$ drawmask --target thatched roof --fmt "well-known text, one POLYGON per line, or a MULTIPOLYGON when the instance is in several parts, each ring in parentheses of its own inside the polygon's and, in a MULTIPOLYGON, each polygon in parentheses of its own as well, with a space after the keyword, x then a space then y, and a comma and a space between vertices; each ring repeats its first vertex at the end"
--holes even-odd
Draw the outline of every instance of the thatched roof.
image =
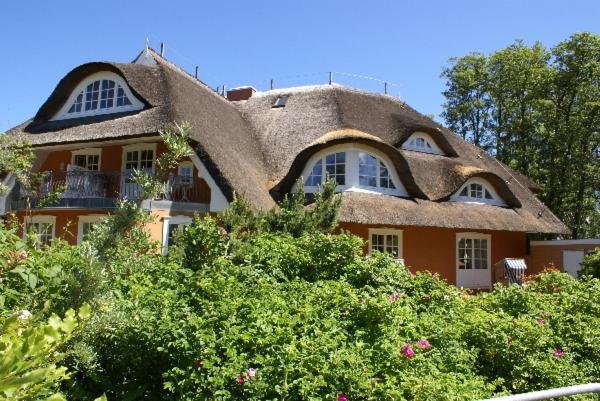
POLYGON ((377 148, 390 158, 412 199, 404 199, 390 196, 347 193, 343 196, 342 220, 393 225, 414 225, 552 233, 565 233, 569 231, 530 191, 540 189, 534 183, 500 163, 484 152, 395 98, 336 85, 325 85, 283 89, 256 93, 248 101, 230 102, 150 49, 150 56, 156 61, 156 65, 89 63, 76 68, 63 79, 33 119, 14 128, 8 133, 25 137, 35 146, 72 142, 111 140, 117 138, 154 135, 174 122, 189 121, 193 127, 192 137, 197 152, 228 199, 236 192, 245 197, 257 208, 270 208, 289 189, 300 174, 307 160, 316 152, 333 144, 348 143, 361 143, 377 148), (121 75, 145 106, 142 111, 60 121, 48 121, 62 106, 75 86, 88 74, 106 69, 121 75), (468 179, 477 176, 487 179, 510 207, 500 207, 449 202, 448 198, 468 179), (403 142, 413 133, 419 131, 429 134, 446 156, 422 153, 400 149, 403 142), (285 107, 273 108, 273 104, 279 95, 289 95, 285 107))

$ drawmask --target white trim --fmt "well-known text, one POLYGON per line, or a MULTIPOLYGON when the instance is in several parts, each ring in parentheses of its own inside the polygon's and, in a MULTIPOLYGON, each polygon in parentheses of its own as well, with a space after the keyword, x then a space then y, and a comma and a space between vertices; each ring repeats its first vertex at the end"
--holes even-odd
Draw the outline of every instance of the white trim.
POLYGON ((78 219, 78 225, 77 244, 81 244, 83 241, 83 223, 95 223, 100 222, 107 217, 107 214, 89 214, 87 215, 80 215, 78 219))
POLYGON ((25 225, 23 229, 23 239, 26 240, 27 238, 27 225, 29 224, 44 223, 48 223, 52 224, 52 240, 57 236, 55 235, 56 229, 56 216, 50 215, 36 215, 25 218, 25 225))
POLYGON ((195 152, 192 152, 190 158, 198 170, 198 177, 203 178, 208 185, 211 191, 209 211, 212 212, 218 212, 223 210, 229 206, 229 203, 220 188, 210 174, 204 164, 200 159, 195 152))
POLYGON ((191 224, 193 218, 189 216, 183 215, 179 215, 175 216, 163 216, 162 243, 162 255, 168 255, 169 239, 169 230, 171 225, 176 225, 180 227, 191 224))
MULTIPOLYGON (((467 180, 450 198, 451 201, 476 204, 487 204, 497 206, 508 206, 506 204, 488 181, 480 177, 474 177, 467 180), (459 195, 465 187, 468 187, 472 184, 478 184, 482 186, 484 191, 483 198, 475 198, 468 196, 461 196, 459 195), (491 195, 493 199, 485 199, 485 190, 487 190, 491 195)), ((470 193, 470 189, 468 189, 468 193, 470 193)))
MULTIPOLYGON (((398 196, 409 196, 409 195, 398 175, 392 162, 383 152, 369 146, 353 144, 342 144, 328 147, 314 154, 308 161, 305 166, 301 175, 303 182, 310 176, 314 166, 318 161, 323 159, 328 155, 341 152, 345 152, 345 185, 338 185, 337 189, 340 191, 372 193, 373 194, 384 194, 398 196), (366 187, 359 185, 359 160, 358 156, 359 152, 365 152, 375 157, 378 161, 382 161, 387 169, 393 183, 396 188, 370 187, 366 187)), ((305 185, 305 193, 313 193, 319 190, 317 186, 313 186, 305 185)), ((296 184, 292 188, 292 192, 296 192, 296 184)), ((323 163, 323 172, 325 168, 324 160, 323 163)), ((376 169, 379 171, 379 162, 376 169)), ((323 175, 323 180, 325 179, 325 175, 323 175)))
POLYGON ((435 141, 432 136, 424 132, 415 132, 406 139, 402 145, 402 149, 420 152, 424 153, 440 155, 445 156, 445 154, 437 145, 435 141), (432 148, 414 146, 408 145, 412 140, 416 140, 418 138, 422 138, 427 145, 427 142, 432 148))
POLYGON ((530 241, 530 246, 552 246, 575 245, 600 245, 600 239, 577 239, 575 240, 550 240, 542 241, 544 240, 534 241, 530 241))
POLYGON ((99 158, 98 159, 98 171, 101 171, 102 161, 102 148, 83 148, 85 149, 81 149, 73 150, 71 152, 71 164, 75 166, 75 156, 79 155, 83 155, 87 156, 91 155, 95 156, 96 154, 99 158))
POLYGON ((462 232, 456 233, 455 250, 455 260, 456 284, 458 287, 473 288, 491 288, 491 279, 492 265, 491 261, 492 257, 491 250, 491 244, 492 238, 491 234, 486 234, 474 232, 462 232), (487 269, 459 269, 459 258, 458 246, 460 239, 483 239, 487 240, 487 269), (471 283, 466 282, 461 284, 459 281, 459 272, 481 272, 482 270, 487 272, 485 279, 486 283, 479 282, 471 283))
POLYGON ((369 254, 373 252, 371 240, 373 234, 382 235, 394 235, 398 236, 398 256, 394 259, 403 261, 403 230, 391 228, 368 228, 368 241, 369 254))
MULTIPOLYGON (((76 118, 86 116, 91 116, 138 110, 143 109, 144 105, 141 101, 134 96, 126 82, 122 77, 112 72, 106 71, 101 71, 90 75, 80 82, 72 92, 68 99, 58 112, 49 121, 76 118), (126 95, 132 104, 131 105, 116 107, 116 96, 115 94, 114 106, 111 108, 99 109, 85 111, 85 93, 87 85, 96 81, 105 79, 114 81, 116 85, 114 89, 116 93, 119 86, 123 89, 126 95), (83 103, 81 112, 67 113, 80 93, 83 93, 83 103)), ((100 102, 100 97, 97 101, 100 102)))

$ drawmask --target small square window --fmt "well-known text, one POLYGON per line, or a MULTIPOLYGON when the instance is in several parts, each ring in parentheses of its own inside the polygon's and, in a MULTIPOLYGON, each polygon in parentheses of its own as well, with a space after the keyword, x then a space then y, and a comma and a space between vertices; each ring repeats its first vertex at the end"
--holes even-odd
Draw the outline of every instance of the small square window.
POLYGON ((282 95, 278 97, 272 107, 275 108, 285 107, 289 97, 289 95, 282 95))

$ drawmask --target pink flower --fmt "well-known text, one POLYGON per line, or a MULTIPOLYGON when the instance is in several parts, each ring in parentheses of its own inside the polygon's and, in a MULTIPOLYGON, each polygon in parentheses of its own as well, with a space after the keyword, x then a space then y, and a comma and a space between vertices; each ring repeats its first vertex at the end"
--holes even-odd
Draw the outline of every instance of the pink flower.
POLYGON ((28 257, 27 251, 23 250, 19 252, 18 256, 19 260, 26 260, 28 257))
POLYGON ((512 337, 508 337, 507 342, 507 344, 511 345, 513 343, 513 339, 512 337))
POLYGON ((407 343, 401 348, 402 352, 406 357, 410 359, 414 357, 415 354, 413 349, 411 345, 407 343))
POLYGON ((255 378, 257 371, 255 368, 248 368, 246 372, 246 376, 251 379, 255 378))
POLYGON ((339 393, 337 397, 337 401, 347 401, 347 397, 345 393, 339 393))
POLYGON ((427 349, 431 348, 431 345, 427 339, 424 338, 419 340, 416 343, 417 346, 422 349, 427 349))
POLYGON ((237 380, 237 381, 240 385, 244 385, 245 381, 245 379, 243 375, 239 375, 236 380, 237 380))
POLYGON ((387 297, 390 302, 393 302, 397 300, 399 298, 403 296, 403 293, 401 292, 396 292, 387 297))
POLYGON ((564 356, 564 353, 560 347, 556 347, 553 354, 554 357, 560 358, 564 356))
POLYGON ((228 235, 228 231, 223 227, 221 227, 220 230, 222 236, 226 236, 228 235))
POLYGON ((544 319, 538 319, 537 322, 539 326, 544 326, 545 322, 544 319))
POLYGON ((21 313, 17 318, 22 321, 27 320, 31 315, 30 311, 29 311, 25 309, 21 313))

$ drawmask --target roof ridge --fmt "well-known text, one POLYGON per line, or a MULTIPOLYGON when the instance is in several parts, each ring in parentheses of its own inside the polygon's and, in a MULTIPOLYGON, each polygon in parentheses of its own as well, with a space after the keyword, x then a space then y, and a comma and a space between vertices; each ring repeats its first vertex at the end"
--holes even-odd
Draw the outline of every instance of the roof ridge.
POLYGON ((220 95, 207 84, 203 81, 193 76, 182 68, 162 56, 152 48, 148 46, 148 51, 158 64, 169 68, 190 81, 203 89, 207 89, 212 95, 217 97, 228 104, 233 107, 233 106, 227 99, 220 95))

